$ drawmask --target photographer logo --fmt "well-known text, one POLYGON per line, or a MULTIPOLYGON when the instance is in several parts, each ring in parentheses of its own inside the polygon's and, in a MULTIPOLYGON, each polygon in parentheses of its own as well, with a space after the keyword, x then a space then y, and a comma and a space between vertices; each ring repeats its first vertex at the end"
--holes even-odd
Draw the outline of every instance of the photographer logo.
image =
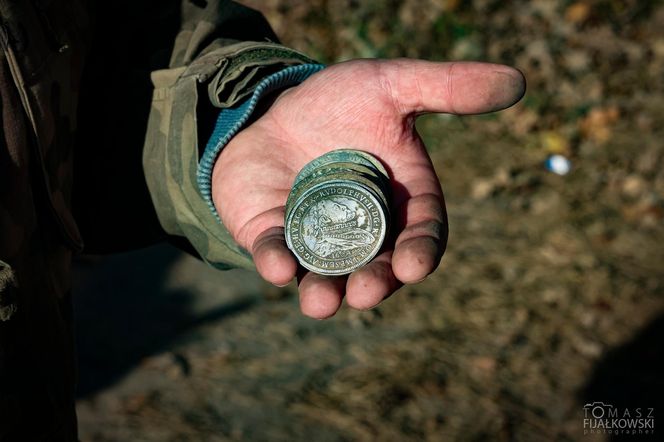
POLYGON ((591 434, 626 435, 653 435, 655 430, 654 408, 623 408, 600 402, 586 403, 583 408, 584 416, 583 421, 584 435, 591 434))

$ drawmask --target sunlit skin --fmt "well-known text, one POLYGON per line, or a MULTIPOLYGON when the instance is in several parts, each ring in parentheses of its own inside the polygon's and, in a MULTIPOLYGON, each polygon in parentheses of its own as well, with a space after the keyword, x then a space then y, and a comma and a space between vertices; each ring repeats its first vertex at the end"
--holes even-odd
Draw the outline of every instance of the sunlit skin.
POLYGON ((356 60, 333 65, 312 76, 302 83, 281 93, 265 114, 234 137, 218 158, 213 171, 213 200, 222 220, 237 242, 252 254, 257 270, 264 279, 278 286, 286 285, 297 275, 301 310, 306 316, 321 319, 334 315, 345 297, 348 306, 359 309, 368 309, 377 305, 403 285, 420 281, 436 269, 444 252, 447 241, 447 217, 440 183, 414 123, 416 116, 427 113, 476 114, 501 110, 517 102, 525 93, 525 79, 519 71, 506 66, 476 62, 438 63, 415 60, 356 60), (296 174, 309 161, 332 149, 353 148, 367 151, 378 157, 388 169, 393 187, 393 238, 372 262, 347 276, 327 277, 304 271, 286 246, 284 235, 284 205, 296 174))

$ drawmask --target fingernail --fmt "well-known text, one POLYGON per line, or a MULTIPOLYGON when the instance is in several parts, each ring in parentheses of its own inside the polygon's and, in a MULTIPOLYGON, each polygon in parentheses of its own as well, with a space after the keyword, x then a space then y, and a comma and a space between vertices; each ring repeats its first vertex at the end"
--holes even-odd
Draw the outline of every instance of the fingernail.
POLYGON ((500 80, 503 85, 506 86, 503 90, 505 94, 503 98, 503 103, 510 103, 506 105, 509 106, 519 101, 525 93, 526 89, 526 80, 524 74, 519 70, 505 65, 502 69, 494 71, 494 73, 499 75, 500 80), (508 77, 508 80, 504 77, 508 77))

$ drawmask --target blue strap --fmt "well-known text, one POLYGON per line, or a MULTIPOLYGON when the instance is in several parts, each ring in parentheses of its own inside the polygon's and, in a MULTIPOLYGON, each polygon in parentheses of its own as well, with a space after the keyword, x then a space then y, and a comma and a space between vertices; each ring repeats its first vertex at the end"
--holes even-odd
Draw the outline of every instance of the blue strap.
POLYGON ((252 95, 243 102, 235 107, 222 109, 219 114, 213 133, 208 141, 204 152, 198 166, 197 177, 197 182, 200 192, 215 216, 220 219, 212 200, 211 189, 211 180, 214 164, 220 152, 231 139, 242 127, 247 121, 261 98, 273 91, 300 83, 316 72, 321 70, 326 66, 319 64, 302 64, 304 65, 291 66, 264 78, 256 87, 252 95))

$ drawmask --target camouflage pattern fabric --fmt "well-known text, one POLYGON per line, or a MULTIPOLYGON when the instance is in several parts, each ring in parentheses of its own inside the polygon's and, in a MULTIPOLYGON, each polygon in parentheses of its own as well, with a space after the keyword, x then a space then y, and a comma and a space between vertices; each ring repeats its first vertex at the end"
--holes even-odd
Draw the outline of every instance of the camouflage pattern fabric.
POLYGON ((208 100, 214 107, 229 107, 238 103, 252 91, 256 83, 268 73, 281 69, 286 65, 309 63, 313 61, 303 55, 271 43, 244 42, 212 50, 193 62, 187 68, 177 67, 166 70, 153 72, 152 79, 155 87, 144 153, 144 166, 148 184, 161 224, 168 233, 187 237, 203 259, 217 268, 240 267, 253 267, 248 253, 237 246, 226 229, 219 222, 198 189, 196 174, 199 160, 208 138, 198 140, 197 105, 198 100, 208 100))
POLYGON ((75 365, 69 291, 71 255, 82 248, 82 240, 70 210, 72 157, 81 64, 87 39, 84 10, 74 11, 57 3, 2 2, 0 6, 1 25, 0 84, 2 115, 0 147, 0 274, 0 429, 0 440, 74 440, 76 436, 74 404, 75 365))
POLYGON ((124 248, 150 243, 140 237, 169 240, 195 252, 217 268, 252 265, 249 255, 235 244, 204 202, 196 186, 196 165, 219 109, 234 105, 246 97, 263 77, 292 64, 312 62, 306 56, 274 43, 276 37, 260 14, 230 1, 157 0, 100 2, 89 0, 0 0, 0 85, 2 116, 0 143, 0 440, 77 440, 74 404, 75 364, 71 314, 71 257, 83 250, 101 251, 114 238, 122 238, 124 248), (149 70, 154 87, 148 119, 135 125, 141 144, 123 143, 124 133, 96 133, 95 121, 108 121, 106 128, 120 127, 132 110, 133 92, 123 88, 125 77, 137 77, 139 83, 151 88, 149 70), (107 184, 86 186, 86 179, 95 175, 99 163, 137 160, 139 164, 113 168, 116 175, 99 174, 107 184), (146 205, 145 213, 154 213, 154 226, 136 211, 146 205), (117 96, 114 108, 98 97, 117 96), (147 57, 133 51, 152 49, 160 48, 147 57), (72 210, 72 193, 80 195, 76 210, 72 210), (117 196, 97 191, 101 190, 123 189, 117 196), (79 103, 92 103, 95 118, 90 118, 90 109, 79 103), (86 131, 96 134, 99 143, 83 135, 86 131), (123 223, 105 220, 115 213, 123 223), (145 200, 133 198, 133 194, 146 194, 145 200), (158 34, 163 23, 168 35, 158 34), (139 70, 131 63, 144 63, 139 70))

